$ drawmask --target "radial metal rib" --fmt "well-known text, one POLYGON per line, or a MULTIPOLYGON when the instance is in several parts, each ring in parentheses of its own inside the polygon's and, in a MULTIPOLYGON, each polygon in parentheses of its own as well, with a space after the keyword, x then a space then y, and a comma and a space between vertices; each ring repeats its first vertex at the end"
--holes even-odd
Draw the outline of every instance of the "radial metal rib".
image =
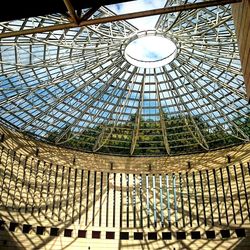
POLYGON ((162 108, 160 94, 159 85, 158 78, 157 80, 155 69, 154 72, 154 76, 156 84, 156 92, 158 104, 159 108, 160 120, 161 127, 163 140, 166 151, 169 156, 170 154, 170 148, 167 135, 167 126, 166 128, 164 113, 162 108))
POLYGON ((145 81, 146 69, 144 69, 144 71, 141 88, 140 93, 139 106, 136 114, 135 117, 134 127, 132 135, 131 147, 130 151, 130 155, 133 155, 136 145, 138 138, 139 131, 141 119, 142 109, 143 104, 144 100, 144 93, 145 81))

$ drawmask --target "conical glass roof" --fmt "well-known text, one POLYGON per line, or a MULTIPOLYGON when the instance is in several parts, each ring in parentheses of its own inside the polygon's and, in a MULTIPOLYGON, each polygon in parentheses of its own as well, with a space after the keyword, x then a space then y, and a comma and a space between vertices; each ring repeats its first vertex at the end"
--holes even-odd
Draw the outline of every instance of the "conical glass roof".
MULTIPOLYGON (((246 97, 246 92, 242 75, 238 49, 230 5, 225 5, 163 15, 160 16, 154 29, 146 30, 139 30, 128 22, 124 21, 94 25, 86 27, 54 31, 0 39, 0 112, 1 122, 38 139, 62 146, 91 152, 126 155, 174 155, 208 151, 249 141, 250 129, 249 109, 246 97), (127 48, 137 39, 155 37, 172 42, 175 46, 172 52, 166 52, 166 48, 160 54, 150 50, 149 60, 129 52, 129 56, 140 62, 130 61, 126 55, 127 48), (174 58, 168 61, 163 60, 170 55, 174 58), (150 61, 161 62, 150 66, 150 61)), ((68 22, 66 18, 60 15, 52 15, 44 17, 37 17, 0 23, 0 32, 22 30, 30 28, 46 26, 68 22)), ((109 9, 102 7, 91 18, 115 15, 109 9)), ((168 1, 169 6, 177 1, 168 1)), ((181 1, 185 3, 199 1, 181 1)), ((157 47, 152 41, 152 47, 157 47)))

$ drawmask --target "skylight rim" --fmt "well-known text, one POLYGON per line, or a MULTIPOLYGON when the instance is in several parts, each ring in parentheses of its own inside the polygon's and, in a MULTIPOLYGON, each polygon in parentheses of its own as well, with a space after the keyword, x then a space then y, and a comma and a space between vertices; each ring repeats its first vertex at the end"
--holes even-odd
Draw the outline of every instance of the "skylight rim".
POLYGON ((180 51, 180 47, 179 43, 175 37, 172 34, 157 30, 145 30, 143 31, 139 31, 134 34, 127 39, 122 45, 120 50, 123 57, 130 64, 139 68, 147 68, 152 69, 161 67, 167 65, 171 64, 178 56, 180 51), (175 49, 169 54, 159 59, 155 60, 142 60, 135 58, 127 53, 126 51, 128 47, 132 42, 136 40, 145 37, 159 37, 167 40, 174 45, 175 49))

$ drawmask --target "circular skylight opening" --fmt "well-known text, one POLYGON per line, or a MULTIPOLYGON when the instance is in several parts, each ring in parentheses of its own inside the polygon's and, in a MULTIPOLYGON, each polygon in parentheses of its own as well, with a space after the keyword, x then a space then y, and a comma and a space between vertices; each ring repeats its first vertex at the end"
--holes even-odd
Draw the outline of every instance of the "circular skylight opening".
POLYGON ((175 43, 169 38, 157 35, 145 35, 145 36, 133 39, 132 41, 128 43, 124 51, 124 55, 127 61, 134 65, 138 67, 147 68, 155 68, 163 66, 172 62, 175 58, 177 54, 177 47, 175 43))

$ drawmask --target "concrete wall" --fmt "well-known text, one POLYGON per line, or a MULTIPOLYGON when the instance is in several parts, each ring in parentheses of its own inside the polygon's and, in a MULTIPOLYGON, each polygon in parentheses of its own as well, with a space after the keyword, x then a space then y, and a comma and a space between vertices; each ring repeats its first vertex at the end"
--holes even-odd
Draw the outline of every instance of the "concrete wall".
POLYGON ((240 146, 228 148, 223 150, 212 151, 208 153, 194 154, 172 157, 124 157, 86 153, 80 152, 52 146, 45 143, 40 143, 22 135, 21 133, 14 132, 2 127, 0 130, 0 134, 4 134, 4 146, 24 155, 31 156, 36 155, 37 148, 39 150, 38 154, 38 158, 45 161, 67 166, 75 167, 100 171, 110 171, 112 166, 112 172, 125 173, 158 173, 167 172, 171 173, 176 172, 185 172, 190 169, 188 163, 190 161, 191 170, 198 170, 209 169, 226 166, 228 159, 228 155, 230 156, 232 163, 247 160, 250 153, 250 144, 245 144, 240 146))
POLYGON ((208 153, 177 157, 147 158, 114 157, 82 153, 58 148, 30 140, 18 133, 2 128, 0 132, 4 135, 0 150, 0 225, 0 249, 78 249, 154 249, 249 249, 249 232, 250 213, 249 209, 250 181, 249 144, 223 150, 208 153), (245 237, 238 237, 234 229, 244 229, 245 237), (215 239, 207 239, 206 231, 214 231, 215 239), (129 239, 125 240, 120 238, 120 232, 129 233, 129 239), (201 239, 193 239, 192 235, 194 231, 199 231, 201 239), (37 234, 37 227, 45 227, 45 232, 41 235, 37 234), (51 228, 58 228, 58 236, 51 236, 51 228), (100 232, 100 239, 93 239, 92 231, 100 232), (79 230, 86 231, 85 239, 78 237, 79 230), (230 235, 223 238, 222 234, 221 230, 229 230, 230 235), (31 229, 28 233, 23 232, 24 225, 30 225, 31 229), (69 238, 64 235, 67 228, 73 230, 69 238), (178 239, 179 232, 184 232, 186 239, 178 239), (114 239, 106 239, 106 232, 110 232, 114 239), (143 233, 138 235, 142 240, 134 239, 135 232, 143 233), (171 234, 171 239, 163 239, 166 232, 171 234), (191 167, 187 168, 187 161, 191 161, 191 167), (14 231, 12 231, 13 223, 17 223, 14 231), (152 170, 148 169, 148 164, 152 164, 152 170), (113 161, 113 170, 109 163, 113 161))
POLYGON ((236 29, 236 33, 237 35, 239 48, 242 67, 242 69, 246 86, 247 94, 250 101, 250 46, 250 1, 248 0, 242 0, 242 3, 232 4, 232 11, 236 29))

